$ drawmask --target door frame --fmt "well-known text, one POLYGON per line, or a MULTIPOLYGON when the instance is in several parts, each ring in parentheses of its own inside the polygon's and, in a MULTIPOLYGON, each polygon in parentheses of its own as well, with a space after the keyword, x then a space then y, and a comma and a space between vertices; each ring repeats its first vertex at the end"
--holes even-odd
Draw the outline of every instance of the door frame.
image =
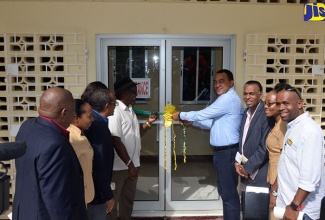
MULTIPOLYGON (((105 46, 108 42, 106 41, 113 42, 118 42, 124 39, 131 43, 134 39, 137 42, 141 42, 145 44, 149 39, 154 40, 170 40, 174 39, 176 40, 189 39, 201 41, 210 40, 208 41, 225 40, 230 41, 230 45, 229 64, 229 70, 235 74, 235 51, 236 35, 181 35, 183 34, 176 35, 172 34, 168 35, 156 34, 97 34, 96 37, 96 80, 103 82, 108 82, 108 80, 105 76, 105 70, 107 74, 107 66, 103 66, 103 63, 105 63, 105 58, 107 61, 107 52, 105 55, 105 46)), ((126 43, 119 46, 127 46, 130 44, 126 43)))
MULTIPOLYGON (((166 39, 166 72, 169 73, 173 73, 172 66, 172 47, 193 47, 191 46, 199 47, 223 47, 223 62, 222 64, 223 68, 231 70, 231 54, 227 54, 231 49, 231 43, 230 39, 170 39, 166 39)), ((222 209, 221 198, 220 199, 220 203, 216 205, 215 200, 199 201, 172 201, 171 193, 166 193, 166 210, 218 210, 222 209), (186 204, 184 207, 184 202, 186 204)), ((166 74, 166 104, 172 104, 173 91, 172 90, 172 74, 166 74)), ((171 192, 171 168, 166 170, 166 192, 171 192)), ((172 155, 172 148, 167 148, 167 155, 172 155)), ((168 156, 167 161, 168 164, 172 164, 172 158, 168 156)), ((176 95, 178 91, 175 91, 176 95)))
MULTIPOLYGON (((159 111, 163 111, 165 104, 165 71, 165 58, 160 57, 164 57, 165 51, 165 40, 157 38, 143 38, 126 35, 113 35, 115 36, 108 35, 110 36, 97 39, 97 52, 101 52, 96 56, 100 59, 97 60, 97 80, 102 82, 107 85, 108 79, 108 55, 107 48, 110 46, 159 46, 159 63, 160 61, 159 70, 159 90, 162 95, 159 95, 159 111)), ((158 181, 159 185, 158 196, 159 199, 156 201, 136 201, 134 204, 134 210, 143 210, 145 206, 147 209, 154 210, 164 210, 165 199, 164 194, 165 177, 164 164, 164 159, 160 160, 160 155, 164 155, 164 141, 159 141, 159 170, 158 181)), ((160 119, 155 122, 155 125, 158 126, 159 134, 159 140, 163 140, 164 140, 164 136, 162 122, 162 116, 160 119)))
MULTIPOLYGON (((206 46, 210 47, 219 46, 225 46, 229 54, 223 55, 223 67, 228 69, 234 73, 235 67, 235 49, 236 35, 171 35, 137 34, 98 34, 96 38, 96 80, 103 82, 107 85, 108 79, 108 59, 107 46, 160 46, 159 58, 160 62, 159 67, 159 111, 163 111, 165 105, 170 104, 172 96, 171 75, 172 71, 171 62, 171 54, 173 46, 194 46, 189 44, 194 41, 196 46, 206 46)), ((161 117, 158 123, 159 137, 159 187, 159 201, 136 201, 134 205, 134 210, 146 215, 151 215, 155 216, 166 215, 166 213, 174 213, 178 211, 188 212, 190 210, 197 210, 196 212, 203 210, 213 210, 214 212, 223 208, 215 205, 215 200, 209 201, 171 201, 171 190, 169 181, 171 181, 171 168, 164 170, 164 133, 163 118, 161 117)), ((167 149, 167 154, 171 156, 171 128, 168 126, 166 136, 167 149)), ((167 156, 167 160, 167 164, 171 164, 171 157, 167 156)))

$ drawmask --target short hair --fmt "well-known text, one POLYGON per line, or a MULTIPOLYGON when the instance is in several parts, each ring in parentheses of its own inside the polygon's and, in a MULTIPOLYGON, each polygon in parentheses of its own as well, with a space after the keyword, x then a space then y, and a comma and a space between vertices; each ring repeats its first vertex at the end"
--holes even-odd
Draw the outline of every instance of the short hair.
POLYGON ((286 87, 286 85, 289 85, 291 87, 289 84, 283 83, 277 83, 274 88, 274 90, 278 91, 280 88, 286 87))
POLYGON ((301 99, 302 99, 300 90, 298 90, 298 89, 291 86, 290 84, 283 83, 280 85, 277 84, 276 87, 276 91, 278 92, 284 90, 292 91, 296 93, 301 101, 301 99))
POLYGON ((233 74, 230 70, 224 69, 220 69, 222 70, 217 71, 216 74, 225 73, 226 74, 229 81, 234 80, 233 75, 233 74))
POLYGON ((88 103, 81 99, 74 99, 75 105, 75 110, 76 116, 80 118, 82 115, 83 114, 85 113, 84 106, 88 103))
POLYGON ((89 102, 94 91, 100 89, 108 89, 108 87, 106 85, 99 81, 96 81, 89 83, 85 89, 85 90, 81 96, 81 99, 84 100, 84 101, 89 103, 89 102))
POLYGON ((260 82, 259 82, 255 80, 250 80, 246 82, 245 85, 257 85, 258 87, 260 92, 263 92, 263 88, 260 82))
POLYGON ((112 102, 112 101, 109 96, 110 91, 107 89, 96 89, 92 94, 90 100, 90 104, 92 107, 92 109, 98 112, 101 112, 104 108, 107 103, 112 102))

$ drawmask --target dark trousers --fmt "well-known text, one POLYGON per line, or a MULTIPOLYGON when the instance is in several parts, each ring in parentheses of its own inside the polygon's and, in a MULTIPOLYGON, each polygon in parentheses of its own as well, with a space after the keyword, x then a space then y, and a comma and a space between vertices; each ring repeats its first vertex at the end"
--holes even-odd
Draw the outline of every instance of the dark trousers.
POLYGON ((237 189, 238 181, 238 175, 235 170, 234 164, 236 153, 238 150, 238 148, 232 148, 234 149, 229 149, 217 151, 214 151, 214 155, 213 159, 214 165, 216 172, 218 192, 222 199, 223 205, 223 220, 240 220, 240 202, 238 193, 237 189))
POLYGON ((106 203, 98 205, 94 205, 88 204, 87 209, 88 219, 91 220, 106 220, 106 203))

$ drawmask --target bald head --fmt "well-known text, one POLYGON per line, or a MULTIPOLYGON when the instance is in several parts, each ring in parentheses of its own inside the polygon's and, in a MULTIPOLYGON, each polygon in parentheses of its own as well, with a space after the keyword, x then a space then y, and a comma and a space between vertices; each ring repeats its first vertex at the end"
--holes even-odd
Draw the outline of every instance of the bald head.
POLYGON ((42 94, 42 95, 40 99, 40 105, 38 111, 40 115, 51 119, 62 126, 66 128, 69 126, 72 121, 75 114, 74 109, 74 100, 72 95, 70 91, 63 89, 59 87, 53 87, 48 89, 42 94))

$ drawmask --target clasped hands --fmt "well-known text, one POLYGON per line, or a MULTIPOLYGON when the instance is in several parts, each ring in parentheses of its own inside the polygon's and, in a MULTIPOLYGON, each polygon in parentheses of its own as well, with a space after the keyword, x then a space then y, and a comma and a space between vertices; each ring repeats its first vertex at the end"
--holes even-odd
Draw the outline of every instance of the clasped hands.
POLYGON ((180 112, 179 111, 172 114, 172 116, 174 121, 179 121, 182 126, 183 124, 186 125, 191 125, 193 122, 185 120, 182 120, 179 116, 180 112))

